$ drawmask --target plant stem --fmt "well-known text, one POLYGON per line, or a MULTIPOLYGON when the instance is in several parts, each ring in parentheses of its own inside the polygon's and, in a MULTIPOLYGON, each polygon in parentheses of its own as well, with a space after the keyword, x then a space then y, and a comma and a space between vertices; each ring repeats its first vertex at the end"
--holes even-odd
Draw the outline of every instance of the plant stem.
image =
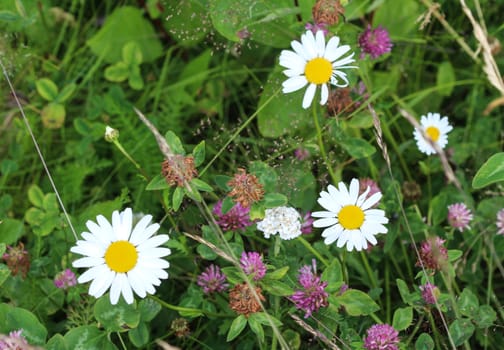
POLYGON ((313 248, 313 246, 302 237, 298 237, 297 240, 300 242, 313 254, 327 267, 329 266, 329 262, 327 260, 323 258, 319 252, 313 248))
POLYGON ((319 124, 317 112, 317 106, 314 102, 312 110, 313 114, 314 124, 316 129, 317 135, 317 139, 321 155, 328 171, 334 183, 338 183, 338 178, 335 174, 330 164, 330 162, 327 156, 324 145, 322 137, 322 132, 319 124))

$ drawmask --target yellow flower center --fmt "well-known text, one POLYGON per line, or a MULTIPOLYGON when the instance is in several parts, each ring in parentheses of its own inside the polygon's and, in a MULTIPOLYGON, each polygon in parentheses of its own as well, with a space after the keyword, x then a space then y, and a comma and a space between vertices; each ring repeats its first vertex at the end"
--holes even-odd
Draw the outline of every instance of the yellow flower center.
POLYGON ((430 127, 427 127, 426 131, 425 131, 432 141, 436 142, 439 138, 440 134, 440 132, 438 128, 433 126, 428 126, 430 127))
POLYGON ((305 69, 305 74, 306 78, 310 83, 317 84, 322 84, 326 83, 330 80, 332 72, 332 66, 331 62, 324 58, 319 57, 311 60, 306 64, 305 69))
POLYGON ((364 214, 363 210, 359 207, 354 205, 346 205, 339 211, 338 216, 339 223, 346 229, 357 229, 361 227, 364 221, 364 214))
POLYGON ((116 272, 121 273, 127 272, 131 270, 136 265, 138 258, 138 254, 135 246, 128 241, 122 240, 111 243, 105 254, 105 259, 106 263, 110 269, 116 272))

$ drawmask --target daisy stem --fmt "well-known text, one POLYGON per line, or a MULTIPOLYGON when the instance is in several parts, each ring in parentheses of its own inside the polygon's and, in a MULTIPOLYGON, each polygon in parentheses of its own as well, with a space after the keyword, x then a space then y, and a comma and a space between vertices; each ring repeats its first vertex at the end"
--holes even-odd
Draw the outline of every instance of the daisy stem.
POLYGON ((377 288, 377 282, 375 277, 373 273, 369 264, 369 262, 366 255, 365 255, 364 251, 361 251, 360 254, 365 267, 367 273, 371 283, 372 288, 377 288))
POLYGON ((303 244, 310 252, 316 256, 319 261, 320 261, 327 267, 329 266, 329 262, 321 256, 319 252, 313 248, 313 246, 302 237, 298 237, 297 240, 303 244))
POLYGON ((119 339, 123 349, 127 350, 127 348, 121 336, 120 332, 116 332, 117 335, 119 339))
POLYGON ((113 143, 119 150, 138 170, 144 177, 147 181, 150 181, 150 179, 148 175, 143 169, 140 165, 140 164, 135 161, 123 147, 117 139, 115 139, 114 138, 113 143))
POLYGON ((317 133, 317 139, 321 155, 323 159, 327 169, 334 183, 338 183, 338 179, 335 174, 331 166, 328 158, 325 149, 322 138, 322 132, 319 124, 317 110, 317 104, 313 102, 313 109, 312 107, 314 123, 317 133))

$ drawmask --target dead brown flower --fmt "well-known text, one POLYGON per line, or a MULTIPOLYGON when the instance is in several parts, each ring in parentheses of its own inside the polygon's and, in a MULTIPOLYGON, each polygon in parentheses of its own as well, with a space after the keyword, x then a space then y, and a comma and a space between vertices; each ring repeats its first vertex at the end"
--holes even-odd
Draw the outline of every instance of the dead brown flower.
POLYGON ((350 95, 350 88, 340 88, 342 89, 337 89, 331 92, 328 99, 327 107, 329 114, 334 116, 339 114, 343 112, 349 113, 353 112, 356 108, 356 106, 353 100, 350 95))
POLYGON ((173 155, 172 157, 163 161, 162 166, 162 173, 165 178, 167 183, 171 186, 176 185, 179 187, 183 187, 185 182, 189 182, 192 178, 198 176, 198 173, 194 165, 194 158, 191 156, 186 157, 182 155, 173 155))
POLYGON ((249 207, 253 203, 261 200, 264 194, 263 186, 259 182, 256 176, 251 174, 246 173, 245 169, 238 168, 238 173, 234 175, 234 178, 227 183, 228 186, 232 188, 232 189, 228 194, 229 197, 233 197, 234 201, 241 204, 242 207, 249 207))
POLYGON ((30 267, 30 260, 29 253, 24 249, 24 245, 21 241, 17 247, 7 246, 7 252, 3 254, 2 258, 6 263, 11 272, 14 276, 21 272, 22 278, 25 279, 30 267))
POLYGON ((345 9, 341 4, 339 0, 318 0, 315 4, 312 9, 312 13, 315 23, 324 23, 330 25, 337 24, 339 21, 339 17, 344 15, 345 9))
MULTIPOLYGON (((247 319, 251 313, 255 313, 261 310, 261 306, 254 295, 249 286, 245 281, 244 283, 238 284, 230 291, 229 296, 229 302, 230 308, 239 314, 243 314, 247 319)), ((255 288, 255 292, 257 296, 261 301, 265 301, 265 298, 262 294, 261 288, 256 286, 255 288)))

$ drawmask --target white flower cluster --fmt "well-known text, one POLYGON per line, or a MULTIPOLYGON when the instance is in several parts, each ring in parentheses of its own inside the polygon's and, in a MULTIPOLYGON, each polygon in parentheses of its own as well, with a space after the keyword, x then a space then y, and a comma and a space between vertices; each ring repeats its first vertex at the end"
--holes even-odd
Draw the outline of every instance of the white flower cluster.
POLYGON ((265 238, 268 238, 272 235, 279 234, 282 239, 289 240, 297 237, 301 235, 301 216, 294 208, 288 207, 278 207, 265 210, 265 219, 257 223, 257 229, 264 233, 265 238))

